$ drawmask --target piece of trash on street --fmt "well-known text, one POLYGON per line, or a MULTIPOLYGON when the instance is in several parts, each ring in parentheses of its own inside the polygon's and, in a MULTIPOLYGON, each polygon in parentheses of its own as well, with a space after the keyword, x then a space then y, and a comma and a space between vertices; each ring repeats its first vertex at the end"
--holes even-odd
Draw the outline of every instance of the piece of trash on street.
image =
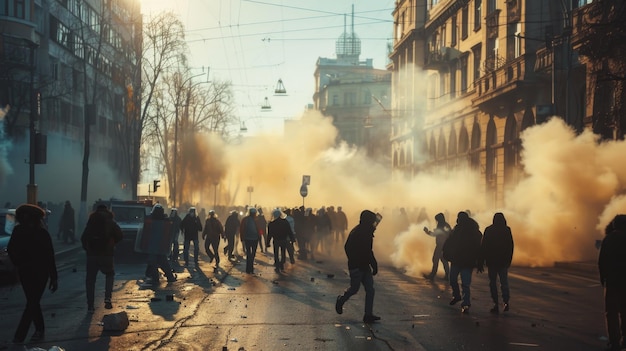
POLYGON ((239 341, 235 338, 231 338, 230 341, 235 342, 239 341))
POLYGON ((335 275, 333 274, 327 274, 327 277, 330 278, 334 278, 335 275))
POLYGON ((247 318, 247 316, 245 315, 241 315, 241 318, 247 318))
POLYGON ((340 327, 343 325, 339 324, 335 324, 334 326, 336 327, 340 327))
POLYGON ((311 277, 310 280, 312 282, 315 280, 314 277, 311 277))
POLYGON ((525 343, 511 342, 508 344, 512 345, 521 346, 534 347, 538 347, 539 345, 537 344, 525 343))
POLYGON ((346 330, 350 330, 351 328, 348 326, 345 327, 346 330))
POLYGON ((131 305, 127 305, 126 308, 127 309, 139 309, 139 307, 131 305))
POLYGON ((228 290, 235 290, 235 288, 233 287, 229 287, 228 290))
POLYGON ((369 335, 366 339, 370 341, 372 340, 372 337, 370 336, 369 335))
POLYGON ((417 315, 413 315, 413 318, 419 318, 428 317, 431 315, 425 314, 419 314, 417 315))

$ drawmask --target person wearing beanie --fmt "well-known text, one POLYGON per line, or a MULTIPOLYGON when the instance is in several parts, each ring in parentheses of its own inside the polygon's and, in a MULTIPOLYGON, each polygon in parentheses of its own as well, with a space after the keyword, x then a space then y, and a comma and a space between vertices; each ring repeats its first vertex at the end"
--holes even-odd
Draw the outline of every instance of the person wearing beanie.
POLYGON ((286 259, 286 250, 288 241, 294 241, 295 239, 294 234, 288 221, 283 216, 283 214, 280 209, 275 209, 272 213, 272 219, 268 224, 268 230, 266 247, 270 247, 270 242, 273 238, 274 252, 274 258, 275 272, 280 273, 285 271, 284 266, 286 259))
POLYGON ((373 277, 378 273, 378 265, 373 250, 373 244, 374 232, 383 216, 368 210, 363 210, 360 215, 360 222, 350 231, 344 247, 348 260, 348 265, 350 277, 350 286, 346 289, 342 295, 337 296, 335 308, 338 314, 343 314, 343 304, 353 295, 357 293, 362 283, 366 293, 365 298, 365 313, 363 318, 363 322, 368 323, 372 323, 381 319, 380 317, 373 314, 374 291, 374 284, 373 277))
POLYGON ((12 262, 17 268, 18 275, 26 298, 26 306, 14 335, 13 343, 23 343, 28 333, 31 323, 35 325, 35 331, 30 340, 32 342, 43 341, 45 332, 44 319, 40 303, 42 297, 48 283, 48 289, 55 293, 58 287, 58 277, 52 240, 44 224, 45 211, 36 205, 22 204, 16 210, 16 220, 17 224, 14 228, 7 246, 7 252, 12 262))

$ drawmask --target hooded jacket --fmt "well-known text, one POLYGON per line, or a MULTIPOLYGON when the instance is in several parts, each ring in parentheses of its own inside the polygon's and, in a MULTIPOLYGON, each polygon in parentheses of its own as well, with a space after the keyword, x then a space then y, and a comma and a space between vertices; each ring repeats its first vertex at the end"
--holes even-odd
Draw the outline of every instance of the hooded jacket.
POLYGON ((81 236, 81 240, 82 246, 88 256, 114 256, 114 246, 123 239, 123 234, 119 226, 114 220, 114 215, 107 208, 99 208, 90 215, 85 228, 81 236))
POLYGON ((361 214, 359 224, 354 227, 349 234, 344 247, 348 260, 348 268, 366 270, 371 266, 373 270, 377 270, 377 263, 373 251, 373 244, 374 232, 376 228, 374 224, 376 221, 376 214, 368 210, 364 210, 361 214))
POLYGON ((514 248, 514 244, 510 227, 507 226, 506 219, 502 213, 495 213, 493 219, 493 224, 489 226, 485 229, 484 236, 482 242, 481 249, 482 257, 487 267, 504 268, 508 268, 511 264, 514 248))
POLYGON ((474 220, 465 212, 459 212, 457 219, 457 223, 450 236, 443 246, 443 258, 462 268, 474 268, 479 266, 480 255, 481 251, 482 234, 479 229, 478 223, 474 220))
POLYGON ((599 254, 598 263, 601 283, 607 287, 626 288, 626 255, 623 254, 626 252, 626 215, 617 215, 606 230, 606 235, 602 242, 599 254))

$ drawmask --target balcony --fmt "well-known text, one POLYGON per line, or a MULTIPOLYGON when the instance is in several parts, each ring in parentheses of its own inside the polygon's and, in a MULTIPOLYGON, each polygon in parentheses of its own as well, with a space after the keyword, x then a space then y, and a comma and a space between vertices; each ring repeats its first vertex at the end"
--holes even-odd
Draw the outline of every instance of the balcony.
POLYGON ((497 60, 493 59, 492 69, 487 69, 489 65, 485 66, 485 72, 474 84, 477 97, 472 100, 473 105, 478 107, 484 111, 488 111, 494 108, 498 110, 502 106, 511 104, 510 100, 517 101, 517 99, 523 96, 521 92, 525 89, 528 82, 527 67, 531 62, 534 57, 530 57, 526 54, 509 61, 497 60))
POLYGON ((447 69, 452 61, 458 59, 460 56, 460 52, 454 48, 448 47, 442 47, 429 50, 428 55, 427 54, 424 69, 438 70, 447 69))

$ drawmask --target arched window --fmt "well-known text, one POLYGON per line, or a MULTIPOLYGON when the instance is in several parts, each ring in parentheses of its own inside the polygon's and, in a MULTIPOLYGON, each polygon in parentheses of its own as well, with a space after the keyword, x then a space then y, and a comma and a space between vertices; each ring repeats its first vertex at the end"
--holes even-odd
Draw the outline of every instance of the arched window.
POLYGON ((470 151, 470 165, 472 169, 479 169, 480 163, 480 145, 481 133, 480 126, 476 120, 472 127, 472 133, 470 151))

